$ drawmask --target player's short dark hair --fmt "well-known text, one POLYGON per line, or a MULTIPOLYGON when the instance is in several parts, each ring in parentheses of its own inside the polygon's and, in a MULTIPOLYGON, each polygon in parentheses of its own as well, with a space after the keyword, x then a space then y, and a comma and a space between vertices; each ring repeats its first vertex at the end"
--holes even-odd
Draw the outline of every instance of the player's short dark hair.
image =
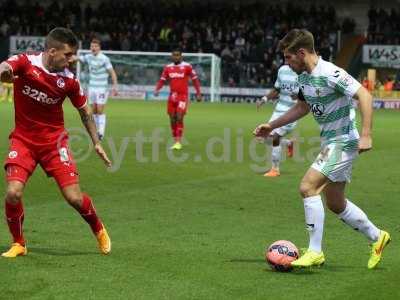
POLYGON ((178 52, 181 54, 182 54, 182 49, 180 48, 173 48, 171 52, 171 53, 178 52))
POLYGON ((71 47, 77 47, 78 45, 78 39, 77 37, 70 29, 61 27, 56 27, 50 31, 46 37, 45 42, 45 49, 55 48, 58 49, 62 48, 65 43, 71 47))
POLYGON ((305 29, 292 29, 280 40, 279 45, 279 49, 282 51, 287 51, 293 53, 297 52, 301 48, 305 49, 311 53, 315 53, 314 42, 314 38, 311 32, 305 29))
POLYGON ((101 41, 98 37, 94 37, 92 38, 90 43, 94 43, 99 45, 100 47, 101 45, 101 41))

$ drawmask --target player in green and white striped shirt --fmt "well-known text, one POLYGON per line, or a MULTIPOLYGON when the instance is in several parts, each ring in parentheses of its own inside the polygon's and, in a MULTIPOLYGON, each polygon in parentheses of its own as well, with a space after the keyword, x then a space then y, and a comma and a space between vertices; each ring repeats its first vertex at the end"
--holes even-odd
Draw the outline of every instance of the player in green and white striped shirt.
MULTIPOLYGON (((257 101, 257 109, 269 100, 278 98, 278 100, 273 113, 269 121, 270 122, 278 118, 283 115, 297 103, 297 95, 299 91, 299 85, 297 79, 297 75, 288 65, 284 65, 279 68, 276 82, 270 92, 259 101, 257 101)), ((268 143, 272 139, 271 168, 263 175, 266 177, 275 177, 280 176, 280 169, 279 167, 282 156, 281 152, 282 146, 288 146, 288 157, 293 157, 293 143, 291 140, 284 138, 288 134, 293 131, 297 123, 294 122, 273 130, 267 140, 268 143)))
POLYGON ((98 132, 99 138, 102 139, 105 132, 106 120, 106 116, 104 112, 104 108, 107 101, 109 92, 108 77, 111 76, 112 83, 112 87, 111 91, 113 96, 117 94, 117 77, 109 58, 101 52, 100 40, 96 38, 91 40, 90 49, 91 53, 79 57, 80 62, 88 64, 89 70, 89 75, 88 94, 89 102, 92 106, 95 121, 98 132))
POLYGON ((298 103, 284 115, 270 123, 258 125, 253 134, 262 137, 268 136, 273 129, 293 122, 306 115, 311 111, 320 127, 321 143, 321 152, 303 178, 299 188, 304 201, 305 218, 310 240, 308 249, 304 255, 291 264, 295 267, 306 267, 314 265, 321 265, 326 261, 322 249, 322 241, 324 221, 324 210, 320 194, 323 191, 328 208, 335 213, 348 225, 365 235, 372 244, 371 254, 368 263, 368 268, 373 269, 379 263, 384 248, 390 241, 390 234, 379 229, 371 222, 363 211, 349 200, 345 198, 344 194, 346 183, 350 181, 352 165, 359 153, 370 150, 372 146, 371 132, 372 128, 372 97, 366 89, 344 70, 318 57, 314 49, 314 42, 313 35, 305 29, 292 29, 280 42, 280 48, 284 54, 286 63, 297 73, 300 86, 299 99, 298 103), (355 115, 352 105, 352 98, 358 99, 362 120, 361 138, 355 126, 355 115))

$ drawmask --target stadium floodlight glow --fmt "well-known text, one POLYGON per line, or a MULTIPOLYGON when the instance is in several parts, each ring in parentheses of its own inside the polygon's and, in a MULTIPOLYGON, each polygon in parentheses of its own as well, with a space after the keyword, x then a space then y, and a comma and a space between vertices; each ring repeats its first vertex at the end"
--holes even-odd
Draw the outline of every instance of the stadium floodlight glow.
MULTIPOLYGON (((102 50, 103 53, 109 57, 118 77, 119 85, 119 90, 125 98, 129 98, 139 91, 146 95, 146 99, 151 99, 155 86, 161 75, 164 66, 171 62, 171 52, 152 52, 130 51, 122 51, 102 50)), ((202 93, 210 102, 220 101, 221 62, 221 60, 217 55, 208 53, 183 53, 183 60, 191 64, 196 71, 200 80, 202 89, 202 93)), ((84 87, 88 78, 88 71, 86 66, 78 63, 77 70, 77 75, 81 82, 84 87)), ((79 50, 78 55, 90 53, 90 50, 79 50)), ((165 86, 162 91, 168 91, 168 86, 165 86)), ((194 94, 193 86, 189 93, 194 94)))

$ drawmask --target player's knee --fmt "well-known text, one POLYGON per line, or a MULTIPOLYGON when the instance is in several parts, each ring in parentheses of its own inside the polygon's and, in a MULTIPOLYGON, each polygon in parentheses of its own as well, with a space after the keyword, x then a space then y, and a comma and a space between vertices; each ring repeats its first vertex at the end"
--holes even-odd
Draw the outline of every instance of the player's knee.
POLYGON ((302 181, 299 188, 299 192, 303 198, 305 198, 317 195, 317 191, 314 186, 310 183, 306 181, 302 181))
POLYGON ((10 203, 17 203, 22 200, 23 193, 21 189, 14 187, 8 187, 6 194, 6 201, 10 203))

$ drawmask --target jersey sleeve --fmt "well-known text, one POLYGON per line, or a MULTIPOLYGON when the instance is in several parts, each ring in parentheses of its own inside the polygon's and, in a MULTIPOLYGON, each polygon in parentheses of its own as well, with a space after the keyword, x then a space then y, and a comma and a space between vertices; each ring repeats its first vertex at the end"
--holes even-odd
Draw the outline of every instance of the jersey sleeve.
POLYGON ((189 74, 188 74, 192 80, 198 79, 198 77, 197 73, 191 64, 190 66, 189 64, 188 71, 189 74))
POLYGON ((196 91, 196 95, 199 96, 200 96, 201 92, 200 86, 200 82, 196 71, 195 70, 192 66, 193 65, 189 65, 188 70, 189 75, 193 83, 194 87, 196 91))
POLYGON ((337 69, 332 70, 328 76, 328 85, 336 91, 343 95, 350 97, 353 97, 358 90, 361 86, 361 84, 343 69, 339 68, 335 68, 337 69))
POLYGON ((85 106, 87 102, 87 99, 81 87, 80 86, 79 82, 77 79, 73 79, 70 87, 67 94, 75 108, 79 109, 85 106))
POLYGON ((113 67, 109 58, 107 57, 105 57, 105 64, 104 64, 106 69, 109 70, 113 68, 113 67))
POLYGON ((23 74, 27 67, 29 62, 25 54, 18 54, 20 55, 16 55, 12 56, 6 60, 6 63, 12 68, 14 76, 15 75, 19 75, 23 74))
POLYGON ((274 84, 274 88, 279 91, 280 91, 281 85, 279 73, 280 73, 278 70, 277 78, 274 84))
POLYGON ((165 66, 161 75, 160 80, 164 81, 168 80, 168 70, 166 66, 165 66))

